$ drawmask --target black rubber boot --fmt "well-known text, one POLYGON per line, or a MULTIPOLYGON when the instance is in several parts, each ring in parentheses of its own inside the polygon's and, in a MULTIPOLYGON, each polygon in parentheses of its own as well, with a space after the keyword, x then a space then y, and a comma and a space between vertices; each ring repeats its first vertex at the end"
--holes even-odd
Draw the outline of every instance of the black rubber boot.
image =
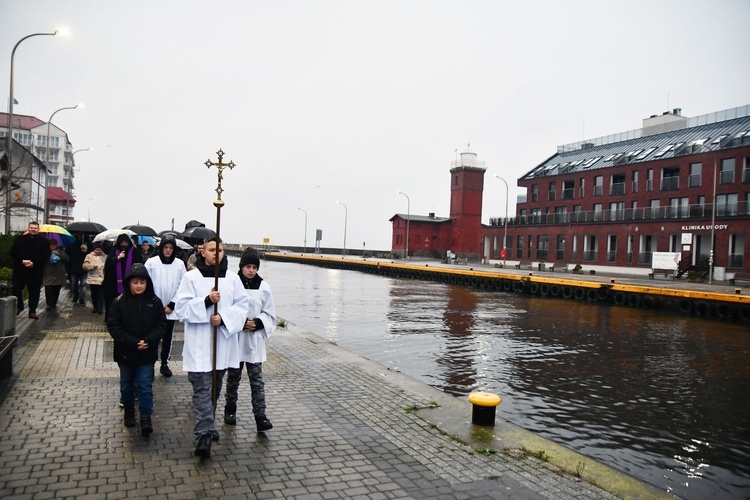
POLYGON ((264 415, 255 416, 257 431, 261 432, 269 430, 273 428, 271 421, 264 415))
POLYGON ((131 406, 132 407, 124 407, 124 418, 123 422, 126 427, 135 427, 136 425, 135 408, 131 406))
POLYGON ((236 416, 236 404, 232 403, 226 403, 224 411, 224 420, 225 424, 232 425, 236 425, 237 421, 236 416))
POLYGON ((153 432, 153 428, 151 419, 151 415, 141 415, 140 418, 141 434, 147 437, 153 432))

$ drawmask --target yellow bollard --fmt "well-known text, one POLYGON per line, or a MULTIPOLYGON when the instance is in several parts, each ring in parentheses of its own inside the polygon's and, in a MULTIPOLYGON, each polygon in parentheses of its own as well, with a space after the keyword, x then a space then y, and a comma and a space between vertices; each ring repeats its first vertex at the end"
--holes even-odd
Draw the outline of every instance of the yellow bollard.
POLYGON ((501 398, 497 395, 486 392, 473 392, 468 397, 469 402, 473 404, 472 417, 472 423, 476 425, 485 426, 495 426, 495 421, 496 407, 502 402, 501 398))

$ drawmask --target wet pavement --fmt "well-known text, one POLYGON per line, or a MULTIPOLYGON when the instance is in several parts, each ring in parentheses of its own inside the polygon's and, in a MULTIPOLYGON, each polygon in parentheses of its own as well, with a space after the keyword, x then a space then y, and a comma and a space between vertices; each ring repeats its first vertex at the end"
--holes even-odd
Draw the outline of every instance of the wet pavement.
POLYGON ((472 425, 470 402, 455 398, 292 325, 278 331, 269 341, 269 360, 264 366, 268 411, 275 428, 265 433, 257 433, 251 411, 249 382, 241 384, 237 426, 219 425, 220 441, 213 446, 210 460, 194 458, 191 387, 181 367, 182 330, 176 328, 171 379, 155 375, 154 433, 147 439, 123 425, 119 399, 119 371, 112 359, 112 344, 101 315, 92 315, 89 307, 74 306, 64 292, 59 309, 46 312, 42 301, 39 321, 20 316, 13 377, 0 383, 0 498, 303 498, 516 498, 668 498, 668 494, 503 421, 501 404, 495 428, 472 425))

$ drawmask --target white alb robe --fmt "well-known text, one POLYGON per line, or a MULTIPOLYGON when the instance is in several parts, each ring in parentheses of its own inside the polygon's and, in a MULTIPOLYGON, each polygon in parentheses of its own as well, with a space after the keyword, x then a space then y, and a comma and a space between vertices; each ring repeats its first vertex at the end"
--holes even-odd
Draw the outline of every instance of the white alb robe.
MULTIPOLYGON (((154 291, 156 295, 166 307, 171 302, 175 302, 176 294, 182 279, 186 272, 184 263, 179 259, 175 258, 171 264, 164 264, 158 255, 148 259, 145 264, 154 286, 154 291)), ((167 317, 170 321, 179 319, 174 310, 167 317)))
POLYGON ((244 289, 249 299, 249 308, 247 316, 248 319, 260 318, 265 328, 253 331, 247 330, 242 330, 239 335, 240 361, 252 363, 266 362, 266 341, 276 328, 277 321, 271 288, 265 281, 262 281, 258 290, 244 289))
MULTIPOLYGON (((205 299, 210 293, 214 285, 214 277, 203 277, 197 268, 185 274, 180 284, 175 301, 175 312, 184 325, 183 370, 190 372, 212 372, 213 340, 213 328, 210 323, 210 318, 213 313, 214 306, 206 307, 205 299)), ((238 334, 244 326, 249 304, 249 299, 238 276, 228 272, 226 277, 219 279, 219 291, 222 297, 218 304, 218 312, 222 318, 223 324, 218 327, 216 369, 239 368, 238 334)))

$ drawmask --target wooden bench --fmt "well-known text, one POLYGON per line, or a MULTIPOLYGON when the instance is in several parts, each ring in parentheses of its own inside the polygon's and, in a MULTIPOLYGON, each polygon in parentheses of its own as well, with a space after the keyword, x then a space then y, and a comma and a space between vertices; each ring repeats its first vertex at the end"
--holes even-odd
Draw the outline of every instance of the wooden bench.
POLYGON ((750 282, 750 273, 740 272, 729 272, 725 274, 728 280, 730 285, 735 286, 737 281, 750 282))
POLYGON ((531 270, 532 266, 532 262, 530 261, 521 261, 515 265, 515 268, 518 269, 524 268, 530 270, 531 270))
POLYGON ((655 275, 661 275, 663 274, 665 278, 670 278, 674 280, 676 275, 677 269, 668 269, 652 268, 651 273, 648 274, 649 279, 655 279, 655 275))
POLYGON ((8 336, 6 337, 0 337, 0 378, 6 378, 12 376, 13 364, 13 347, 18 341, 19 336, 8 336))

